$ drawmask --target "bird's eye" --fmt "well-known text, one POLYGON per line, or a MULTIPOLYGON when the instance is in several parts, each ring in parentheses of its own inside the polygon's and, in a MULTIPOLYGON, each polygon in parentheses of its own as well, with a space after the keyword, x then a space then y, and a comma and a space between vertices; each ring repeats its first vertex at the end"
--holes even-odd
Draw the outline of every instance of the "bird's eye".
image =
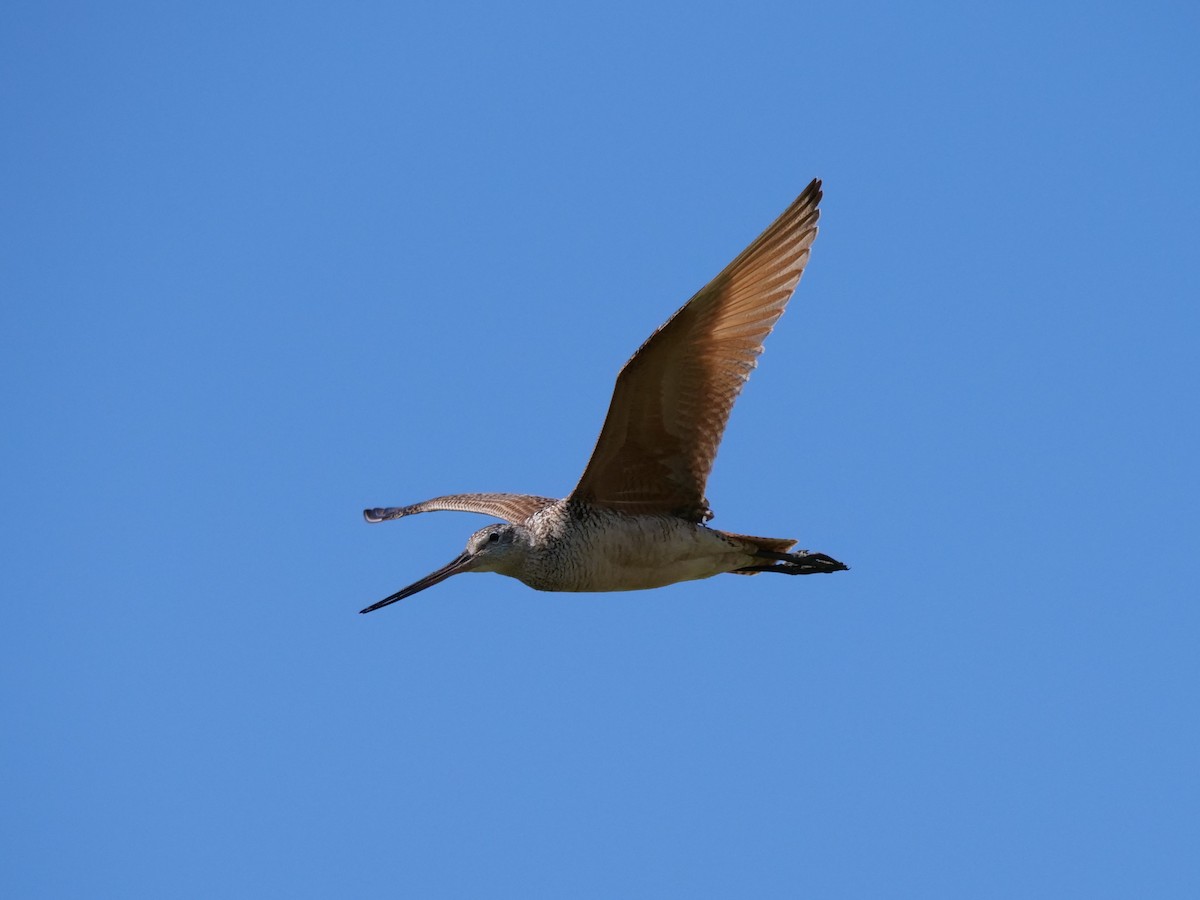
POLYGON ((498 532, 493 532, 489 534, 488 539, 489 543, 495 543, 499 541, 500 536, 498 532))

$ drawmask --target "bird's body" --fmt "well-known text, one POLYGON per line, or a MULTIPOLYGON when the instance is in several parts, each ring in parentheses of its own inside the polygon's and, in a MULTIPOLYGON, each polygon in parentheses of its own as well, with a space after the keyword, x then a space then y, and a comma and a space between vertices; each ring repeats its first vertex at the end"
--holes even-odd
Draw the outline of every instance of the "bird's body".
POLYGON ((645 514, 629 515, 607 509, 560 500, 536 513, 523 524, 530 536, 530 544, 510 571, 498 569, 535 589, 545 591, 594 592, 639 590, 659 587, 681 581, 701 579, 754 564, 753 550, 745 541, 676 516, 645 514))
POLYGON ((823 554, 792 550, 794 539, 748 537, 707 527, 712 514, 703 491, 730 411, 772 328, 798 284, 815 235, 821 184, 815 180, 759 238, 655 332, 622 369, 597 446, 576 489, 564 500, 521 494, 452 494, 408 506, 364 510, 366 521, 377 522, 430 511, 453 510, 483 513, 506 521, 474 532, 460 557, 410 586, 363 610, 368 612, 404 598, 460 572, 491 571, 514 577, 536 590, 571 592, 643 590, 730 572, 802 574, 843 570, 846 566, 823 554))

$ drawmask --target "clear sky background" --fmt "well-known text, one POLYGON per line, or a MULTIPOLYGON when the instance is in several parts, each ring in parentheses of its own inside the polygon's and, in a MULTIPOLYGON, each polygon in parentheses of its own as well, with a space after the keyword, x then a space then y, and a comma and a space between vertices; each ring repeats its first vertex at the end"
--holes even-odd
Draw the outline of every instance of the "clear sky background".
POLYGON ((13 3, 0 12, 3 417, 0 892, 4 897, 1194 897, 1200 895, 1200 612, 1198 608, 1200 17, 1194 4, 573 4, 13 3), (466 575, 369 617, 356 612, 452 558, 484 518, 446 513, 368 527, 360 509, 476 489, 565 495, 589 456, 620 366, 647 335, 774 218, 814 175, 825 179, 822 230, 800 289, 735 412, 708 490, 719 528, 790 537, 849 562, 852 572, 811 578, 724 577, 629 595, 543 595, 497 575, 466 575))

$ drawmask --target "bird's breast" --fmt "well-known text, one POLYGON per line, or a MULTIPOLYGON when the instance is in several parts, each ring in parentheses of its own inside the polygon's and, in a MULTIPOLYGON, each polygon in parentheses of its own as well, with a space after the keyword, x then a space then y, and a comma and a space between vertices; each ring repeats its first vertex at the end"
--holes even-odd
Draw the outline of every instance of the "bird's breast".
POLYGON ((747 565, 753 560, 746 551, 710 529, 670 516, 632 516, 595 510, 591 514, 548 523, 550 527, 541 528, 522 573, 518 577, 532 588, 550 591, 623 591, 656 588, 682 581, 701 579, 747 565))

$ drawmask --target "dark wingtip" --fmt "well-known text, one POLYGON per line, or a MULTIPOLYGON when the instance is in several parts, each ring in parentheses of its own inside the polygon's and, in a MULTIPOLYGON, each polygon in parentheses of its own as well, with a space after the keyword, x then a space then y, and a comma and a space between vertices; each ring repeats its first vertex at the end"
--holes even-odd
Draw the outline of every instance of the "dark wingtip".
POLYGON ((379 508, 369 508, 363 510, 363 517, 367 523, 378 523, 383 521, 382 514, 383 510, 379 508))

